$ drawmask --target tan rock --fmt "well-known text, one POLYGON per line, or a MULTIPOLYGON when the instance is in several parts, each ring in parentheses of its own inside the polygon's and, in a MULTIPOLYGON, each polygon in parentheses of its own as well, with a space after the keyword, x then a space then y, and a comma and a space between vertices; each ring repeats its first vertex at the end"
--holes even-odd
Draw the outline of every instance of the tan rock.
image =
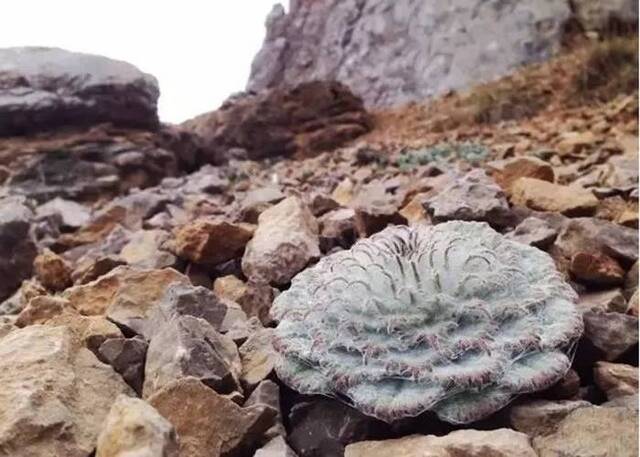
POLYGON ((217 278, 214 283, 214 291, 218 296, 232 301, 238 304, 244 312, 246 316, 259 318, 263 325, 268 325, 271 321, 269 314, 269 310, 277 291, 268 284, 262 281, 256 281, 250 280, 246 283, 232 275, 217 278))
POLYGON ((76 344, 71 331, 63 326, 35 325, 13 331, 0 339, 0 450, 6 456, 54 457, 87 456, 93 451, 98 435, 115 397, 120 394, 134 395, 132 391, 111 367, 100 362, 91 351, 76 344))
POLYGON ((528 207, 535 210, 553 212, 559 212, 567 216, 580 216, 593 214, 597 207, 598 201, 591 191, 577 186, 564 186, 533 178, 519 178, 513 182, 511 189, 511 200, 514 205, 528 207))
POLYGON ((155 270, 138 269, 124 266, 120 266, 92 282, 67 289, 62 296, 70 301, 73 306, 83 315, 103 315, 116 316, 123 319, 128 318, 144 318, 153 306, 163 295, 169 286, 176 283, 183 284, 189 284, 189 279, 171 268, 155 270))
POLYGON ((616 260, 606 255, 592 252, 577 252, 571 259, 569 269, 575 279, 584 283, 604 286, 609 285, 619 285, 624 282, 625 272, 616 260))
POLYGON ((268 377, 271 372, 273 371, 277 355, 272 345, 274 329, 270 328, 266 328, 257 331, 249 336, 239 349, 240 355, 242 362, 241 382, 250 389, 268 377))
POLYGON ((638 457, 638 415, 635 409, 623 407, 604 407, 593 406, 578 409, 569 414, 558 426, 557 431, 550 435, 533 438, 533 446, 539 457, 565 457, 569 456, 592 457, 638 457))
POLYGON ((150 405, 144 401, 139 399, 121 395, 116 400, 110 410, 97 442, 96 457, 179 457, 178 439, 174 427, 150 405))
POLYGON ((636 289, 632 296, 631 296, 627 305, 627 312, 633 316, 638 317, 639 315, 639 303, 640 301, 638 289, 636 289))
POLYGON ((572 155, 579 154, 593 145, 596 141, 595 135, 589 131, 582 132, 565 132, 561 134, 560 139, 556 146, 560 155, 572 155))
POLYGON ((219 297, 228 299, 237 302, 242 298, 247 291, 248 288, 245 282, 233 275, 229 275, 216 278, 213 285, 213 290, 219 297))
POLYGON ((69 301, 62 298, 46 295, 36 297, 30 300, 28 304, 20 313, 15 323, 17 327, 24 327, 29 325, 45 323, 52 318, 63 313, 66 308, 74 308, 69 301))
POLYGON ((53 326, 66 326, 72 333, 76 341, 95 352, 96 352, 102 343, 108 339, 122 337, 122 333, 114 323, 102 316, 84 316, 80 315, 74 310, 67 308, 63 312, 52 317, 46 321, 46 325, 53 326))
POLYGON ((71 285, 71 268, 65 260, 60 256, 46 248, 42 253, 37 256, 34 261, 34 271, 37 278, 44 287, 54 291, 61 291, 71 285))
POLYGON ((221 220, 200 219, 177 228, 174 232, 174 237, 168 246, 175 254, 194 263, 207 264, 217 264, 241 256, 248 241, 253 237, 253 226, 246 224, 236 224, 221 220))
POLYGON ((596 385, 605 392, 609 400, 623 396, 633 395, 638 393, 638 385, 639 381, 638 368, 630 365, 597 361, 594 370, 594 377, 596 385))
POLYGON ((318 223, 304 203, 297 197, 289 197, 263 212, 258 219, 258 226, 253 238, 247 245, 242 261, 242 270, 248 278, 263 281, 274 284, 286 284, 313 259, 320 256, 318 233, 318 223))
POLYGON ((331 195, 331 198, 338 203, 343 206, 347 206, 354 199, 355 185, 352 180, 348 178, 344 178, 344 180, 339 183, 333 191, 331 195))
POLYGON ((174 266, 176 259, 174 255, 161 249, 164 242, 169 238, 169 234, 162 230, 141 230, 136 232, 131 236, 131 240, 122 248, 119 255, 121 259, 130 265, 142 268, 161 268, 174 266))
POLYGON ((589 402, 581 400, 549 401, 544 400, 538 400, 511 406, 509 413, 509 420, 510 424, 515 430, 525 433, 530 436, 546 435, 552 433, 556 430, 558 424, 568 415, 576 409, 591 406, 589 402))
POLYGON ((417 435, 396 439, 381 441, 366 441, 349 445, 345 449, 345 457, 497 457, 538 457, 530 445, 529 438, 525 434, 508 429, 501 429, 485 431, 466 429, 453 432, 441 437, 432 435, 424 436, 417 435))
POLYGON ((554 183, 555 179, 555 174, 553 168, 549 163, 535 157, 526 156, 516 157, 499 161, 495 161, 488 164, 492 176, 498 185, 509 195, 511 192, 511 185, 518 179, 524 177, 533 178, 554 183))
POLYGON ((244 450, 249 456, 261 434, 269 428, 276 414, 275 410, 262 406, 243 408, 207 387, 195 378, 189 377, 172 382, 148 399, 149 403, 175 427, 179 437, 181 456, 196 457, 219 457, 244 450))
POLYGON ((425 193, 419 193, 412 198, 405 206, 400 209, 399 214, 407 220, 408 225, 423 224, 429 223, 429 219, 426 211, 423 205, 423 201, 431 194, 425 193))

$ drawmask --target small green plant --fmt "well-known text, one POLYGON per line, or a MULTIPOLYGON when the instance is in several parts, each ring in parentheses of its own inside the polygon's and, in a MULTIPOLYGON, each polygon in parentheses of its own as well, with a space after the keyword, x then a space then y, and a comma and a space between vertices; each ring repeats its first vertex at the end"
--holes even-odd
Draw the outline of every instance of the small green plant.
POLYGON ((411 150, 403 153, 395 160, 395 165, 403 171, 410 170, 417 166, 424 165, 431 163, 439 163, 453 159, 459 159, 474 163, 484 160, 489 154, 488 148, 482 144, 469 142, 464 142, 460 143, 440 143, 436 145, 415 150, 411 150))

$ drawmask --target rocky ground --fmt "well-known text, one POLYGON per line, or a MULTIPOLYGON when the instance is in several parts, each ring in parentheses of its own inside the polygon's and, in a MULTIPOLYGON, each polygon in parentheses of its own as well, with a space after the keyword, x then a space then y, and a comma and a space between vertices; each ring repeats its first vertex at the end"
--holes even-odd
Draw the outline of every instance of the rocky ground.
POLYGON ((586 43, 559 58, 467 92, 450 94, 433 102, 368 113, 346 87, 336 83, 315 83, 234 96, 221 109, 178 126, 156 126, 154 81, 127 68, 124 79, 112 87, 88 78, 50 78, 67 89, 62 98, 44 80, 20 73, 21 62, 42 59, 24 50, 17 64, 0 73, 0 121, 12 119, 0 133, 0 385, 0 455, 24 457, 279 456, 524 456, 629 457, 638 455, 638 111, 637 78, 629 84, 626 65, 610 65, 631 43, 637 72, 636 40, 626 37, 610 48, 586 43), (441 422, 429 413, 390 424, 369 417, 335 399, 297 394, 274 374, 273 321, 268 313, 275 296, 287 289, 294 276, 320 259, 394 224, 429 225, 451 220, 484 221, 509 238, 548 252, 578 295, 585 326, 570 372, 552 388, 520 398, 487 419, 460 427, 441 422), (117 94, 133 90, 138 115, 133 121, 121 113, 128 108, 92 100, 110 90, 117 94), (612 72, 599 81, 597 64, 604 58, 612 72))

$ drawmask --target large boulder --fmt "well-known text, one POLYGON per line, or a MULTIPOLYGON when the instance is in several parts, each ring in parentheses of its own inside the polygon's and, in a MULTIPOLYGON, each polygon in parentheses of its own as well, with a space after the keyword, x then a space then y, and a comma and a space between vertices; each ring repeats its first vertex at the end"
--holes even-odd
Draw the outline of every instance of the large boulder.
POLYGON ((201 115, 184 123, 183 128, 201 137, 207 160, 214 163, 226 160, 227 150, 240 148, 246 151, 247 157, 254 160, 272 156, 309 155, 334 148, 370 130, 371 119, 364 109, 361 99, 353 95, 346 86, 336 82, 314 81, 293 87, 263 91, 256 94, 247 93, 229 99, 219 110, 201 115))
POLYGON ((288 13, 278 4, 267 19, 267 34, 262 48, 254 60, 247 89, 256 90, 320 79, 335 79, 346 84, 370 106, 389 106, 422 99, 508 74, 516 67, 534 61, 546 59, 560 47, 564 25, 572 13, 567 0, 545 0, 540 2, 463 0, 452 3, 435 0, 409 0, 394 2, 383 0, 354 1, 292 1, 288 13))
POLYGON ((159 124, 156 110, 159 93, 157 81, 130 64, 100 56, 72 52, 55 48, 33 47, 0 48, 0 136, 20 135, 67 125, 84 126, 105 122, 132 127, 155 127, 159 124))
POLYGON ((132 391, 112 368, 98 361, 92 352, 80 345, 69 328, 62 326, 50 326, 35 325, 11 332, 0 340, 0 446, 2 455, 38 457, 64 457, 89 455, 93 450, 103 423, 117 394, 134 395, 132 391))

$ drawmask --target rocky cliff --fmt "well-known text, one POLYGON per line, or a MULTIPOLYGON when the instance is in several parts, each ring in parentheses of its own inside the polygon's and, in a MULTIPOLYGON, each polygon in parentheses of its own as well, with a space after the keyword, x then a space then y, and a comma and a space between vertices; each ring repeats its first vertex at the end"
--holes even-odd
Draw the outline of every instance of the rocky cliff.
POLYGON ((437 0, 323 0, 319 1, 291 0, 287 14, 281 5, 276 5, 266 20, 267 33, 263 46, 255 58, 247 88, 253 90, 319 79, 335 79, 346 84, 370 106, 390 106, 426 98, 500 77, 527 63, 544 60, 558 51, 569 28, 591 33, 602 32, 613 24, 637 24, 637 2, 622 0, 611 2, 588 0, 542 0, 538 1, 500 0, 457 0, 444 2, 437 0))

